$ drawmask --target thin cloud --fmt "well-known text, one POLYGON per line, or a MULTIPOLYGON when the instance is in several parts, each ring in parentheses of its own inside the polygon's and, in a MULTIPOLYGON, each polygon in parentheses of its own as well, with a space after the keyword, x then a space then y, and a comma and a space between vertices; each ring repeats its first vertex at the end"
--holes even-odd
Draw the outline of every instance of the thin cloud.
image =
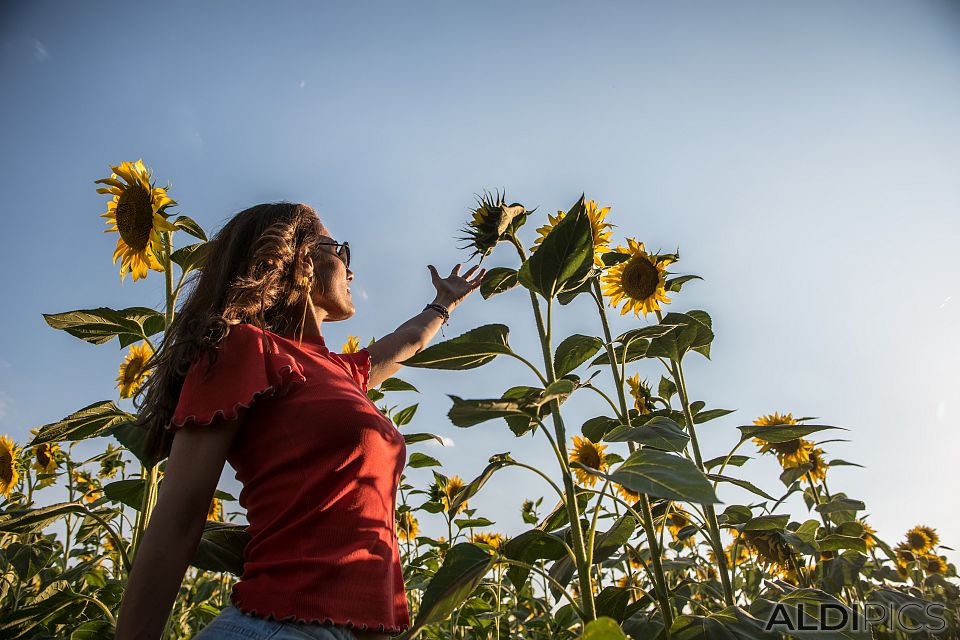
POLYGON ((40 41, 36 39, 32 39, 32 52, 34 56, 38 61, 42 61, 46 59, 49 55, 49 54, 45 46, 40 41))
POLYGON ((947 296, 944 300, 939 307, 941 309, 945 308, 946 305, 951 301, 952 297, 953 296, 947 296))

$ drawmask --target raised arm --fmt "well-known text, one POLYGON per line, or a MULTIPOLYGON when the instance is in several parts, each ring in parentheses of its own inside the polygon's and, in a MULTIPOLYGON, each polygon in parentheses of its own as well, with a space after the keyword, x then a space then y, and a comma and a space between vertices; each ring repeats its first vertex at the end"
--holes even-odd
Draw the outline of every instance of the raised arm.
MULTIPOLYGON (((437 311, 426 309, 402 324, 391 333, 384 336, 368 347, 371 357, 371 369, 368 387, 372 388, 380 385, 383 381, 397 372, 402 367, 400 363, 426 347, 440 328, 443 321, 442 317, 437 311)), ((433 303, 442 305, 452 312, 468 295, 478 288, 486 270, 473 265, 463 276, 458 274, 462 264, 456 264, 447 278, 441 278, 433 265, 428 265, 436 292, 433 303)))

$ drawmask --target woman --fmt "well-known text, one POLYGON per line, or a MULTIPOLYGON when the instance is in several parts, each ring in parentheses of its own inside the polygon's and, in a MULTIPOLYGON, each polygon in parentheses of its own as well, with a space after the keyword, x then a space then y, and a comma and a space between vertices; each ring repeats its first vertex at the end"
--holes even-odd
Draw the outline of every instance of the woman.
POLYGON ((169 455, 155 509, 136 556, 119 614, 116 639, 160 639, 185 572, 201 538, 208 509, 225 461, 230 462, 243 486, 238 500, 247 510, 249 540, 244 552, 244 572, 232 591, 230 604, 197 637, 205 640, 256 638, 383 639, 407 629, 409 621, 394 524, 397 484, 406 459, 404 438, 365 395, 428 344, 453 309, 478 286, 485 271, 472 267, 461 276, 458 264, 445 279, 429 266, 437 296, 430 305, 394 331, 355 353, 337 354, 328 350, 321 333, 322 322, 344 320, 356 313, 350 291, 349 245, 336 242, 311 208, 301 203, 260 204, 237 214, 212 238, 203 270, 169 328, 154 359, 154 370, 138 396, 140 422, 148 431, 149 448, 160 458, 169 455))

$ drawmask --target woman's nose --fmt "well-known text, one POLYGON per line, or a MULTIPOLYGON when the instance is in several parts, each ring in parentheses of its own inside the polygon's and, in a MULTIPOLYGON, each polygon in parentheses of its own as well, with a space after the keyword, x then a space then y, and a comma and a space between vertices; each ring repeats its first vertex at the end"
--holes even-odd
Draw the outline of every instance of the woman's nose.
POLYGON ((354 278, 354 272, 348 268, 346 271, 347 274, 346 277, 347 280, 350 281, 354 278))

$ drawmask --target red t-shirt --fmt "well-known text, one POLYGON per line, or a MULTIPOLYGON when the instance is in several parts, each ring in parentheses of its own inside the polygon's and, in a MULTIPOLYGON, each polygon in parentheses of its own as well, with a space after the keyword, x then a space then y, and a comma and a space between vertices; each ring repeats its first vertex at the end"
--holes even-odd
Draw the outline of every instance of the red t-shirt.
POLYGON ((188 372, 173 419, 167 428, 175 431, 189 423, 208 426, 217 415, 230 419, 245 417, 227 458, 243 487, 238 498, 246 511, 251 539, 244 550, 244 574, 234 586, 231 601, 238 608, 253 615, 276 620, 319 623, 330 622, 364 630, 395 634, 407 629, 410 623, 394 521, 399 477, 407 459, 404 437, 366 395, 371 356, 366 349, 342 355, 328 351, 321 336, 303 336, 303 343, 244 323, 233 326, 218 347, 218 359, 206 376, 208 357, 198 357, 188 372))

